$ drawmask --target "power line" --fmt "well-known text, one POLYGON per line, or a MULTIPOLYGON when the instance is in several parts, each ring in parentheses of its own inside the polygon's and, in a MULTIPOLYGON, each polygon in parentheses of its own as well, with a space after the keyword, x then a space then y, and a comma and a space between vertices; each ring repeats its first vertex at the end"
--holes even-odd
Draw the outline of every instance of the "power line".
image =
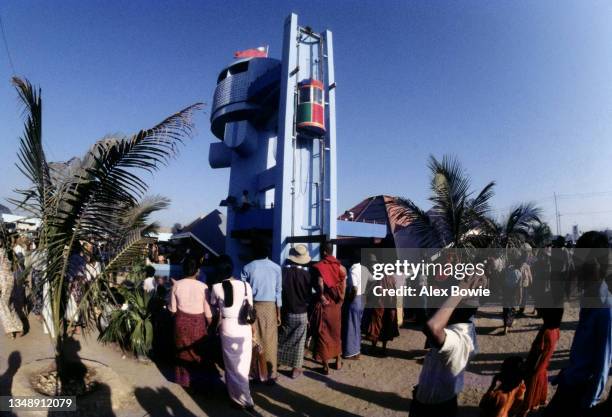
POLYGON ((598 211, 594 211, 576 212, 571 212, 559 214, 564 216, 575 215, 586 215, 599 214, 612 213, 612 210, 602 210, 598 211))
POLYGON ((0 32, 1 32, 6 53, 8 60, 12 73, 13 76, 16 76, 15 66, 14 65, 10 52, 4 27, 4 26, 1 14, 0 17, 0 32))
POLYGON ((559 198, 563 198, 586 197, 592 197, 610 195, 612 194, 612 191, 596 191, 594 192, 575 193, 569 194, 557 194, 558 199, 559 198))

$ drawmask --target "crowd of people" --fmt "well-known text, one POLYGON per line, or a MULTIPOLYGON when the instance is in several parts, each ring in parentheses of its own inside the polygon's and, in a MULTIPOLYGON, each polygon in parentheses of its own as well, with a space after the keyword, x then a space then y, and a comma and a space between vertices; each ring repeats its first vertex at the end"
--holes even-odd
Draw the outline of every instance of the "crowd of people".
MULTIPOLYGON (((12 239, 12 248, 7 248, 0 244, 0 320, 7 334, 14 338, 22 335, 27 321, 27 316, 30 312, 36 319, 42 323, 45 333, 56 334, 52 324, 51 301, 49 295, 49 283, 44 280, 44 271, 46 260, 46 252, 38 248, 37 241, 26 236, 14 235, 12 239)), ((78 242, 69 257, 67 290, 68 298, 64 312, 65 321, 70 325, 72 333, 80 333, 80 329, 84 325, 79 306, 89 283, 95 280, 101 273, 101 264, 92 244, 78 242)))
MULTIPOLYGON (((387 342, 400 334, 396 314, 386 314, 383 308, 362 308, 362 274, 369 274, 369 270, 361 265, 359 259, 354 259, 348 270, 333 254, 333 247, 329 244, 321 244, 319 262, 313 262, 306 246, 299 244, 292 248, 284 265, 279 265, 270 260, 267 246, 263 242, 253 245, 254 259, 243 267, 239 276, 232 276, 234 265, 229 257, 222 255, 204 275, 197 257, 187 256, 183 263, 184 278, 174 282, 168 296, 168 311, 174 315, 174 349, 176 357, 175 381, 185 387, 195 389, 211 381, 217 373, 214 361, 221 360, 228 392, 233 406, 250 409, 254 406, 249 387, 250 380, 273 386, 277 382, 279 367, 286 367, 292 379, 302 375, 306 349, 310 351, 313 359, 321 363, 321 372, 326 375, 330 373, 330 369, 341 370, 343 360, 360 360, 362 334, 375 345, 381 340, 385 347, 387 342)), ((166 290, 151 278, 143 284, 148 291, 166 290)))
MULTIPOLYGON (((221 367, 232 406, 250 410, 255 406, 249 389, 252 382, 275 385, 280 367, 286 367, 290 378, 300 378, 308 351, 324 375, 343 369, 343 361, 360 359, 363 341, 371 342, 370 355, 385 356, 388 342, 399 336, 399 327, 410 312, 380 304, 364 301, 371 290, 373 257, 363 261, 357 252, 349 259, 337 260, 331 243, 320 244, 320 261, 313 261, 306 245, 296 244, 282 266, 270 260, 267 244, 258 241, 253 247, 253 259, 236 275, 232 258, 222 254, 204 273, 201 257, 187 255, 182 262, 183 278, 169 281, 155 275, 155 269, 149 266, 142 287, 158 305, 153 320, 157 335, 175 334, 171 345, 153 345, 166 356, 170 350, 174 359, 175 382, 188 389, 206 393, 209 382, 218 379, 221 367)), ((508 251, 506 256, 487 260, 487 285, 501 287, 503 308, 503 335, 510 331, 516 319, 526 314, 527 301, 533 300, 537 310, 530 314, 543 320, 527 357, 508 355, 479 404, 482 416, 523 417, 544 406, 543 416, 609 416, 611 399, 602 403, 612 357, 612 302, 607 236, 597 232, 587 232, 577 241, 576 249, 588 250, 578 266, 572 262, 572 250, 557 240, 549 247, 528 251, 508 251), (548 367, 560 336, 564 301, 573 294, 579 295, 582 301, 580 315, 570 352, 569 364, 553 381, 557 388, 552 400, 547 404, 549 381, 548 367)), ((452 417, 457 414, 464 373, 478 349, 474 317, 479 306, 459 296, 450 296, 437 308, 422 308, 414 314, 423 324, 427 350, 410 405, 410 416, 452 417)), ((10 250, 0 246, 0 322, 9 336, 16 337, 24 330, 14 302, 16 273, 30 270, 32 314, 45 317, 45 287, 36 284, 41 279, 44 253, 36 250, 36 244, 20 238, 10 250)), ((78 329, 80 320, 78 306, 84 287, 100 273, 100 264, 92 254, 94 250, 86 244, 75 249, 70 259, 69 301, 66 309, 67 319, 78 329)), ((482 284, 482 277, 462 280, 461 286, 473 288, 482 284)), ((377 285, 396 286, 393 277, 384 277, 377 285)))

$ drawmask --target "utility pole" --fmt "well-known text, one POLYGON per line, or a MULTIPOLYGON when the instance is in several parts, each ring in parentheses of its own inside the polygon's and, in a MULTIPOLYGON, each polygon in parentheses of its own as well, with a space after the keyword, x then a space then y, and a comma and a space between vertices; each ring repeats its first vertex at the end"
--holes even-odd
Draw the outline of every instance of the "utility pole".
POLYGON ((554 192, 553 197, 554 195, 555 211, 556 227, 557 235, 561 236, 560 235, 560 215, 558 209, 558 205, 556 192, 554 192))

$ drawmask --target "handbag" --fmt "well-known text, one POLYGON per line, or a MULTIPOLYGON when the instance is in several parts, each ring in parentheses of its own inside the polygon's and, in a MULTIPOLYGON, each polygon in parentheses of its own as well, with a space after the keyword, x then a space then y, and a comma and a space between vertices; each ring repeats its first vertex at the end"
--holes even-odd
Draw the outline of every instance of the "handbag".
POLYGON ((253 324, 256 320, 256 311, 254 306, 249 302, 247 292, 246 282, 243 282, 244 286, 244 299, 241 307, 239 312, 238 319, 239 324, 253 324))

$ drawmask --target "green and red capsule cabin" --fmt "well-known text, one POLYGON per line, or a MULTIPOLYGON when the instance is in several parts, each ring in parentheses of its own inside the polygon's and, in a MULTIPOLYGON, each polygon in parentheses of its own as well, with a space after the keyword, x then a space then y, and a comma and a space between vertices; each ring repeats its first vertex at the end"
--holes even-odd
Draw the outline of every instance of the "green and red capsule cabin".
POLYGON ((303 81, 298 84, 299 95, 297 112, 296 117, 297 130, 313 135, 320 136, 324 134, 326 130, 325 125, 324 98, 324 87, 321 81, 313 79, 309 79, 303 81))

